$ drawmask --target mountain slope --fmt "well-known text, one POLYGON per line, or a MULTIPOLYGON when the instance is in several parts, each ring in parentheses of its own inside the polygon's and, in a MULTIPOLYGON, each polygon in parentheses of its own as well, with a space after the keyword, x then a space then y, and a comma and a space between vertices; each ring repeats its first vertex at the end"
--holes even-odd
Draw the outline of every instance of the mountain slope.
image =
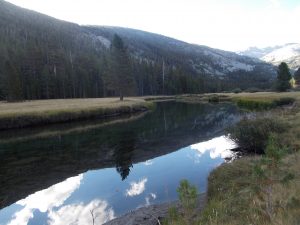
POLYGON ((7 2, 0 0, 0 99, 12 100, 23 99, 75 98, 113 96, 118 94, 118 90, 109 86, 109 80, 112 64, 110 54, 110 44, 114 34, 119 34, 124 41, 132 60, 131 72, 134 77, 136 85, 135 95, 148 95, 211 92, 229 90, 237 87, 244 88, 253 87, 268 88, 275 75, 274 67, 257 59, 203 46, 189 44, 184 42, 160 35, 133 29, 114 27, 81 26, 72 23, 66 22, 29 10, 21 8, 7 2), (164 78, 161 76, 165 72, 164 78))
POLYGON ((104 27, 91 26, 86 28, 86 29, 97 36, 107 47, 114 33, 116 33, 121 36, 129 45, 130 50, 138 57, 154 60, 160 57, 176 63, 182 63, 190 69, 199 74, 205 74, 217 76, 225 76, 232 72, 240 71, 243 72, 249 72, 260 66, 264 68, 266 73, 272 73, 273 69, 270 65, 266 64, 259 60, 245 56, 241 56, 235 53, 211 48, 204 46, 195 45, 160 35, 138 30, 118 27, 104 27))
POLYGON ((282 46, 269 47, 260 49, 255 47, 252 47, 243 52, 239 52, 239 54, 254 57, 256 57, 266 62, 271 63, 277 66, 278 65, 282 62, 286 62, 289 66, 291 69, 295 70, 299 68, 300 66, 300 44, 298 43, 288 43, 290 44, 280 45, 282 46))

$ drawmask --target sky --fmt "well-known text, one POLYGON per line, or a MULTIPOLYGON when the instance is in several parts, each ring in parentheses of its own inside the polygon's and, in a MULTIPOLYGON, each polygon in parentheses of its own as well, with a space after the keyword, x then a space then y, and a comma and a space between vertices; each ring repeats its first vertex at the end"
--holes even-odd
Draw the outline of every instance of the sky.
POLYGON ((103 25, 128 27, 161 34, 191 43, 210 46, 210 47, 233 51, 240 51, 252 46, 262 47, 278 45, 288 43, 300 43, 300 31, 299 27, 300 15, 300 0, 150 0, 35 0, 7 0, 11 3, 49 15, 59 19, 77 23, 83 25, 103 25))

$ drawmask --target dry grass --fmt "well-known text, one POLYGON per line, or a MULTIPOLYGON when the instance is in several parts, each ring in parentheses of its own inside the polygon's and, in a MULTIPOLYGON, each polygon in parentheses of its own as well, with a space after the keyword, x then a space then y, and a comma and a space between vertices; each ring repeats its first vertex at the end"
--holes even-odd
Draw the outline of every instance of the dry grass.
POLYGON ((176 100, 187 102, 199 103, 207 102, 213 97, 218 97, 219 101, 229 101, 236 102, 239 100, 247 100, 256 101, 260 102, 271 103, 276 100, 278 100, 284 98, 293 98, 299 101, 300 101, 300 92, 263 92, 249 93, 244 92, 240 93, 216 93, 198 94, 182 95, 176 96, 176 100))
POLYGON ((252 224, 267 225, 275 224, 282 225, 293 225, 300 224, 300 167, 299 160, 300 154, 296 153, 285 158, 281 168, 288 170, 294 174, 295 178, 288 184, 281 184, 279 181, 273 188, 273 202, 278 206, 278 210, 274 214, 271 221, 265 216, 263 203, 255 191, 257 184, 256 178, 253 175, 253 169, 254 163, 260 158, 253 158, 255 157, 241 159, 236 161, 231 164, 225 164, 212 172, 209 179, 208 196, 209 200, 207 205, 201 216, 199 224, 212 225, 222 224, 227 225, 252 224))
POLYGON ((236 94, 232 93, 227 93, 223 94, 222 92, 222 95, 227 96, 234 99, 244 98, 248 99, 259 100, 273 100, 278 99, 284 97, 290 97, 295 98, 300 100, 300 92, 265 92, 247 93, 243 92, 241 93, 236 94))
POLYGON ((135 98, 128 98, 121 102, 118 98, 94 98, 92 99, 67 99, 47 100, 43 100, 27 101, 14 103, 0 102, 0 117, 3 117, 12 115, 17 115, 37 113, 48 113, 60 111, 71 111, 90 110, 102 108, 114 108, 124 106, 131 106, 134 104, 140 104, 145 102, 141 99, 135 98))
POLYGON ((116 98, 99 98, 95 99, 69 99, 47 100, 28 101, 16 103, 12 103, 0 102, 0 129, 15 128, 35 125, 69 121, 93 118, 98 118, 130 113, 138 111, 145 111, 146 109, 151 107, 152 103, 140 98, 127 98, 123 101, 120 101, 116 98))

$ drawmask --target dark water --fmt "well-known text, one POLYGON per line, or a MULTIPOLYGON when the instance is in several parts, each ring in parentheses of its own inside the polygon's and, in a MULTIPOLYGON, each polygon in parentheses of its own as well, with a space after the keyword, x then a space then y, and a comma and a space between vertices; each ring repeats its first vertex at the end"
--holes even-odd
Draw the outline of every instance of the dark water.
POLYGON ((119 123, 114 123, 104 126, 96 122, 90 122, 66 126, 53 126, 41 129, 28 129, 17 132, 0 133, 0 224, 51 224, 55 225, 64 224, 92 224, 91 209, 96 219, 96 224, 101 224, 117 216, 139 207, 177 199, 176 189, 181 179, 187 179, 198 187, 199 192, 205 192, 209 172, 233 154, 228 150, 234 145, 223 136, 225 128, 239 120, 240 114, 236 106, 228 104, 206 105, 167 102, 158 104, 155 111, 139 117, 127 118, 127 122, 119 123))

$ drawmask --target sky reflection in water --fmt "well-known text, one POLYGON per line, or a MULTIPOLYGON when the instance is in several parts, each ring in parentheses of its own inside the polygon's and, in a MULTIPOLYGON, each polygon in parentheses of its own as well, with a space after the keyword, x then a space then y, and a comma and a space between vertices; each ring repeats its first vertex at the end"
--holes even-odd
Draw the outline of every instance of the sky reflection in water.
POLYGON ((205 192, 207 183, 207 177, 210 171, 222 163, 223 163, 225 158, 232 157, 233 153, 227 149, 235 148, 234 143, 222 136, 207 141, 191 145, 175 152, 140 163, 133 165, 127 178, 123 182, 115 168, 103 169, 90 171, 68 179, 60 183, 54 185, 46 189, 35 193, 0 211, 0 224, 18 225, 23 224, 48 224, 52 225, 69 224, 92 224, 92 219, 91 210, 96 220, 96 224, 101 224, 117 216, 140 207, 162 202, 173 200, 177 198, 176 189, 180 180, 187 179, 198 187, 199 192, 205 192))

